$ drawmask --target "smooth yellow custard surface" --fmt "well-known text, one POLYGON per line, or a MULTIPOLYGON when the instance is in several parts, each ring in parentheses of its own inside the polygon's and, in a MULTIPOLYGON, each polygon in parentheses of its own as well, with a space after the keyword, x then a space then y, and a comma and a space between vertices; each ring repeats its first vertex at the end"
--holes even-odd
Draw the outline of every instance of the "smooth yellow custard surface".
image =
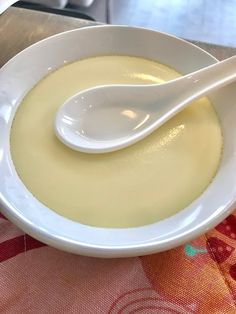
POLYGON ((195 102, 145 139, 125 149, 116 152, 99 155, 86 154, 74 151, 67 147, 58 140, 54 133, 54 120, 57 109, 65 100, 81 90, 98 85, 111 84, 154 84, 175 78, 180 75, 171 68, 146 59, 126 56, 102 56, 82 60, 66 65, 51 73, 39 82, 26 96, 20 105, 13 122, 11 133, 11 154, 17 173, 30 192, 40 201, 48 207, 61 215, 84 224, 103 227, 134 227, 152 223, 171 216, 187 206, 205 190, 215 175, 221 158, 222 144, 221 128, 216 114, 209 100, 205 98, 195 102))

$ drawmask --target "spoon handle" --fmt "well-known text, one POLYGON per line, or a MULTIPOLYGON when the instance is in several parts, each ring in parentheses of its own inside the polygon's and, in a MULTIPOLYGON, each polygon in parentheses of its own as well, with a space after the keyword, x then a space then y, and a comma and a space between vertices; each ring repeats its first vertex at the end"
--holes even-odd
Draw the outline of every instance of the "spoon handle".
MULTIPOLYGON (((149 92, 148 101, 149 104, 148 109, 152 114, 153 122, 149 127, 149 133, 154 129, 161 125, 183 109, 189 104, 202 96, 206 96, 207 94, 236 80, 236 56, 235 56, 220 62, 212 65, 171 81, 158 85, 151 85, 147 87, 149 92)), ((140 104, 141 107, 143 100, 139 94, 140 104)), ((145 87, 140 91, 144 95, 145 91, 145 87)))
POLYGON ((236 79, 236 56, 227 59, 221 62, 214 64, 185 76, 174 81, 179 85, 176 87, 180 88, 182 87, 185 91, 182 97, 186 98, 186 101, 189 101, 188 96, 193 100, 201 96, 213 91, 217 88, 223 87, 236 79), (186 90, 187 87, 190 90, 186 90))

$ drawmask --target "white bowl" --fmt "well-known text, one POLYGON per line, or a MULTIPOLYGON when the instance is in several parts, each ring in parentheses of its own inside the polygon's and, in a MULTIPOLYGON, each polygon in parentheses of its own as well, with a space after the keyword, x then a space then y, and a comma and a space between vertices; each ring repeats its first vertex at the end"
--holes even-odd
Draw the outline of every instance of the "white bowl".
POLYGON ((180 39, 161 33, 145 29, 122 26, 96 26, 66 32, 43 40, 24 50, 8 62, 0 71, 0 204, 3 214, 27 233, 41 241, 60 249, 84 255, 102 257, 119 257, 143 255, 170 249, 194 238, 212 228, 222 220, 233 210, 236 197, 236 146, 235 125, 236 107, 234 103, 236 96, 236 85, 232 84, 211 95, 211 99, 220 118, 222 126, 224 139, 224 149, 221 164, 215 178, 202 195, 187 207, 175 215, 162 221, 141 227, 121 229, 115 229, 99 228, 83 225, 65 218, 46 207, 32 196, 18 177, 11 159, 9 141, 11 125, 15 112, 25 94, 51 69, 55 69, 63 65, 65 61, 73 61, 86 57, 111 54, 122 55, 132 55, 148 58, 168 65, 185 74, 218 61, 214 57, 197 47, 180 39))

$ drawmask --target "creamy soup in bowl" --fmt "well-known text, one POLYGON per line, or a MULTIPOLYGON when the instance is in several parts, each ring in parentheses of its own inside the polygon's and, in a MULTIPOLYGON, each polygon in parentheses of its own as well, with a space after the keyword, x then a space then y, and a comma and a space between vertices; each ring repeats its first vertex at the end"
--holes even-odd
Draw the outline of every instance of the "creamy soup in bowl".
MULTIPOLYGON (((235 197, 235 179, 231 172, 235 169, 234 151, 236 146, 234 140, 230 135, 231 121, 234 110, 232 103, 235 89, 232 85, 195 102, 147 138, 128 148, 116 152, 99 155, 92 155, 76 152, 67 147, 56 138, 53 128, 54 117, 57 109, 68 98, 80 90, 94 86, 108 84, 151 84, 166 81, 216 62, 214 58, 197 47, 176 38, 160 33, 138 28, 111 26, 100 26, 63 33, 45 40, 23 51, 1 69, 0 100, 3 104, 1 112, 2 121, 0 142, 3 153, 0 165, 3 175, 1 179, 1 204, 6 215, 23 229, 40 240, 59 248, 80 254, 111 257, 141 255, 168 249, 187 241, 215 225, 233 209, 235 197)), ((128 119, 130 111, 124 112, 128 119)))
MULTIPOLYGON (((15 116, 11 132, 11 139, 10 143, 13 162, 19 176, 32 194, 45 205, 65 217, 88 225, 100 227, 116 228, 135 227, 153 223, 169 217, 186 207, 205 190, 215 175, 220 161, 222 149, 222 137, 220 124, 216 113, 208 98, 202 98, 194 103, 147 138, 129 148, 123 149, 117 152, 96 155, 77 152, 64 145, 55 137, 53 125, 56 110, 65 100, 81 90, 94 86, 109 84, 150 84, 159 83, 176 78, 179 74, 174 70, 162 64, 141 58, 125 56, 100 56, 77 61, 64 66, 50 74, 36 85, 27 95, 21 104, 15 116)), ((123 114, 128 117, 133 113, 127 109, 123 114)))

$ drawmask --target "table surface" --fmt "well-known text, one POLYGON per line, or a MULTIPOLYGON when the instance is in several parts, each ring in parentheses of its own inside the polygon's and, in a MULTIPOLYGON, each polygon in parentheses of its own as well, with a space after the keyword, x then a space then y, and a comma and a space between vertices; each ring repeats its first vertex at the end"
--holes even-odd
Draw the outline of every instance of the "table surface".
MULTIPOLYGON (((12 7, 0 16, 0 67, 20 51, 32 44, 42 39, 54 34, 73 29, 94 25, 98 24, 97 23, 85 20, 69 17, 59 15, 40 12, 26 9, 21 9, 12 7)), ((236 54, 236 48, 226 47, 199 42, 194 42, 194 43, 210 53, 220 60, 221 60, 236 54)))

